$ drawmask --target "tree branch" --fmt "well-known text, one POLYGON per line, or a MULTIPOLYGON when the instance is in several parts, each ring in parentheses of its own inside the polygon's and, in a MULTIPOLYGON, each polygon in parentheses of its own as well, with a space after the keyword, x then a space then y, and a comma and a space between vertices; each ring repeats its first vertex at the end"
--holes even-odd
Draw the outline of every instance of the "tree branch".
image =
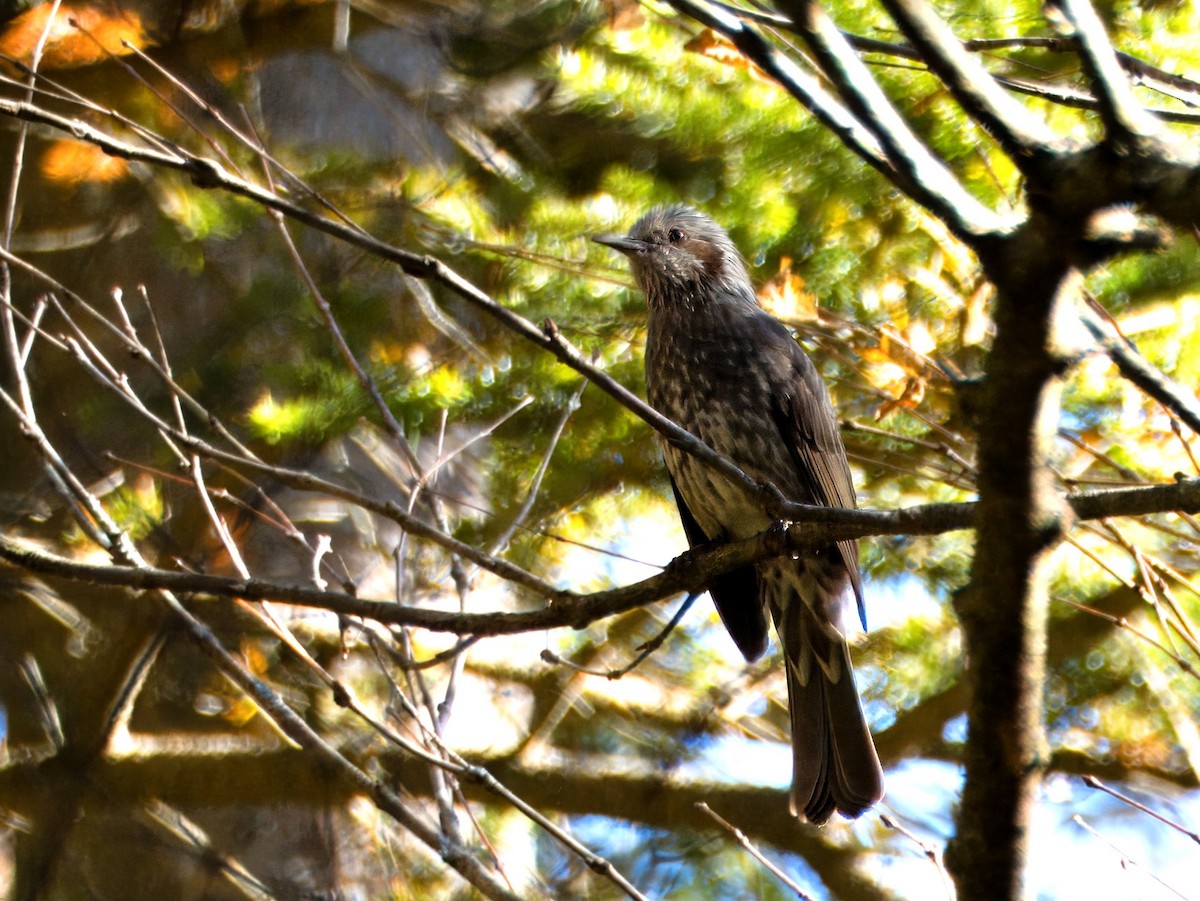
POLYGON ((943 163, 932 155, 901 118, 841 34, 815 4, 794 4, 792 17, 797 31, 809 42, 824 70, 849 104, 849 111, 824 91, 819 84, 779 53, 755 30, 722 9, 689 0, 670 0, 671 5, 725 36, 750 60, 775 80, 843 141, 846 145, 917 202, 926 206, 960 236, 1002 233, 1012 226, 967 192, 943 163))
MULTIPOLYGON (((1005 75, 989 73, 991 78, 1005 89, 1067 107, 1094 110, 1099 109, 1099 102, 1094 95, 1064 87, 1028 81, 1005 75)), ((1128 54, 1118 53, 1118 61, 1129 75, 1153 86, 1186 103, 1186 95, 1193 95, 1195 103, 1200 103, 1200 85, 1189 79, 1172 74, 1128 54)), ((1000 48, 1040 48, 1060 53, 1078 53, 1079 43, 1074 38, 1043 37, 1016 37, 1010 38, 962 40, 961 47, 971 52, 988 51, 1000 48)), ((912 46, 846 33, 846 39, 856 50, 925 63, 925 56, 912 46)), ((1147 113, 1162 121, 1193 124, 1200 123, 1200 113, 1147 107, 1147 113)))
POLYGON ((1122 338, 1113 336, 1095 315, 1085 311, 1080 313, 1082 322, 1116 366, 1121 375, 1182 420, 1195 434, 1200 435, 1200 405, 1196 400, 1195 393, 1169 378, 1138 353, 1130 343, 1122 338))
POLYGON ((1157 141, 1163 139, 1164 133, 1157 122, 1138 103, 1128 78, 1124 72, 1095 9, 1086 0, 1057 0, 1051 5, 1060 11, 1074 32, 1074 37, 1078 44, 1081 63, 1099 103, 1099 112, 1105 127, 1107 139, 1119 147, 1131 148, 1151 137, 1157 141))
POLYGON ((957 38, 924 0, 884 0, 883 3, 926 64, 950 90, 964 111, 981 125, 996 140, 1018 168, 1027 174, 1036 170, 1045 158, 1066 149, 1067 144, 1040 120, 1003 90, 975 57, 971 56, 957 38))
MULTIPOLYGON (((563 627, 582 628, 594 621, 685 592, 700 591, 713 577, 766 558, 824 547, 836 540, 885 535, 931 535, 972 527, 979 517, 977 503, 921 505, 896 511, 844 510, 789 504, 795 513, 812 515, 811 520, 794 522, 782 530, 772 529, 744 541, 683 552, 660 573, 639 582, 583 595, 538 581, 523 586, 535 589, 551 602, 546 607, 526 612, 463 613, 400 605, 390 600, 362 599, 349 594, 260 580, 83 563, 55 555, 5 536, 0 536, 0 558, 29 572, 71 580, 143 590, 159 589, 251 600, 272 600, 395 624, 465 635, 501 635, 563 627)), ((1200 479, 1186 479, 1172 484, 1076 494, 1065 498, 1078 520, 1144 515, 1170 510, 1200 513, 1200 479)))

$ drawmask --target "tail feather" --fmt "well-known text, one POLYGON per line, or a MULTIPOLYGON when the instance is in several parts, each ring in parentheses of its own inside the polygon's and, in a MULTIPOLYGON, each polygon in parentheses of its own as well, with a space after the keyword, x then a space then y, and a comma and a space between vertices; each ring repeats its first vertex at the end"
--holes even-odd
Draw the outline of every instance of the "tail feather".
POLYGON ((828 820, 836 808, 830 789, 829 766, 830 756, 827 752, 816 753, 815 749, 828 747, 830 742, 822 678, 810 680, 808 685, 801 684, 789 660, 787 667, 787 684, 793 751, 793 779, 789 799, 790 812, 794 816, 803 816, 811 822, 820 824, 828 820))
MULTIPOLYGON (((790 804, 792 813, 818 825, 826 822, 836 810, 848 818, 856 818, 880 800, 884 793, 882 769, 863 713, 852 673, 848 646, 844 638, 827 623, 820 622, 812 610, 797 598, 793 598, 799 617, 780 631, 785 652, 794 766, 790 804)), ((792 620, 792 610, 783 618, 792 620)))

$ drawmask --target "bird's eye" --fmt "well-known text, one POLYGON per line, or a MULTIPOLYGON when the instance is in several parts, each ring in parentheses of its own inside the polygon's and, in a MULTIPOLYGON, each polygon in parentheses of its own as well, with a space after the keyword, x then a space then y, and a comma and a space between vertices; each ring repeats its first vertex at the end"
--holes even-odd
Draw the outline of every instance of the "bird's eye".
POLYGON ((671 244, 677 244, 685 238, 685 233, 681 228, 673 227, 668 232, 668 238, 671 244))

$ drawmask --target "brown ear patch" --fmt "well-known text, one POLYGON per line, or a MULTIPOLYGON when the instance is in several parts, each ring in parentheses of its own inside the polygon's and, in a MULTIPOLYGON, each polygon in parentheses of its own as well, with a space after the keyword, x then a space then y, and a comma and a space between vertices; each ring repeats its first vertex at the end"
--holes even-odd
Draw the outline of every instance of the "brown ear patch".
POLYGON ((716 279, 723 272, 724 258, 724 251, 719 245, 711 241, 689 238, 684 241, 684 246, 698 261, 705 275, 711 279, 716 279))

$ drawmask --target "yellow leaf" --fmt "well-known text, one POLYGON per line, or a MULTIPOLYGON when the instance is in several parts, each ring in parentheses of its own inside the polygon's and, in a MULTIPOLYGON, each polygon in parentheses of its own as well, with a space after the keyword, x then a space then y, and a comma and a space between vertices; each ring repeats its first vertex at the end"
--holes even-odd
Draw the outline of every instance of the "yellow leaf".
POLYGON ((110 55, 122 56, 151 44, 137 13, 84 3, 62 3, 53 21, 49 19, 55 5, 48 3, 33 8, 10 20, 0 35, 0 53, 28 63, 32 62, 32 54, 43 33, 48 34, 39 66, 44 69, 63 69, 88 65, 104 60, 110 55))
POLYGON ((779 273, 763 285, 759 293, 759 299, 762 307, 778 318, 789 321, 815 322, 819 320, 818 306, 816 296, 805 289, 802 277, 793 273, 791 267, 791 257, 781 257, 779 273))
POLYGON ((715 62, 741 70, 768 81, 757 66, 753 65, 730 41, 718 35, 710 29, 705 29, 683 46, 685 50, 699 54, 715 62))
POLYGON ((902 335, 892 327, 885 325, 880 330, 880 351, 891 362, 901 367, 911 375, 920 376, 926 372, 928 365, 925 349, 933 350, 932 338, 921 323, 912 323, 906 331, 907 335, 902 335))
POLYGON ((254 701, 245 695, 230 703, 223 715, 224 719, 237 726, 244 726, 256 715, 258 708, 254 701))
POLYGON ((900 408, 911 409, 918 407, 925 395, 925 383, 924 379, 914 377, 908 379, 899 397, 886 401, 876 410, 875 419, 880 420, 895 410, 900 408))
POLYGON ((87 182, 94 183, 115 182, 128 176, 128 166, 124 160, 108 155, 95 145, 69 140, 58 140, 51 143, 40 159, 40 168, 48 180, 69 185, 76 185, 87 182))

